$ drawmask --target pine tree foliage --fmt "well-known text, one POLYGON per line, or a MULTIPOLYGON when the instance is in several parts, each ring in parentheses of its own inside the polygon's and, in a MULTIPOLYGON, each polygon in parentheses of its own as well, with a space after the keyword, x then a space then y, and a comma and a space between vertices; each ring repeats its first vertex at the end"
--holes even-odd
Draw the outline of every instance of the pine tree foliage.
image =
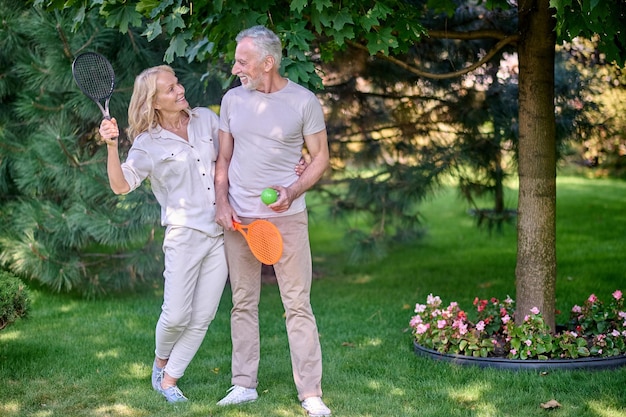
MULTIPOLYGON (((87 50, 99 52, 110 59, 116 73, 116 86, 111 103, 111 112, 122 126, 126 126, 126 109, 135 76, 146 67, 162 63, 163 42, 148 42, 132 31, 125 34, 106 28, 91 12, 77 31, 72 31, 73 18, 66 12, 45 13, 37 8, 27 7, 20 0, 10 0, 0 3, 0 108, 0 261, 4 267, 19 275, 38 281, 57 291, 75 291, 91 296, 107 292, 137 288, 162 279, 162 260, 158 206, 147 184, 126 196, 115 196, 109 188, 106 172, 106 150, 98 141, 97 129, 101 118, 100 110, 76 88, 71 73, 71 63, 76 55, 87 50)), ((182 81, 187 82, 189 103, 208 105, 219 101, 220 97, 198 81, 207 68, 176 61, 172 66, 181 65, 182 81)), ((123 133, 120 138, 122 158, 131 144, 123 133)))

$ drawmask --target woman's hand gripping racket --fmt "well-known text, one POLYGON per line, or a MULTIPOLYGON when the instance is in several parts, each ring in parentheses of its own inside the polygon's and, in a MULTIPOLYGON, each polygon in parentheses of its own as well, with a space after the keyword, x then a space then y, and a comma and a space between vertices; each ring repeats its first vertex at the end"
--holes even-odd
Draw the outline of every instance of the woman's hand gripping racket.
POLYGON ((244 236, 253 255, 262 263, 268 265, 272 265, 278 262, 282 255, 283 249, 283 242, 282 237, 278 229, 271 222, 264 220, 256 220, 247 225, 241 225, 241 223, 233 222, 233 227, 244 236))
POLYGON ((72 65, 72 72, 75 82, 83 93, 98 105, 104 118, 110 120, 109 107, 109 102, 113 92, 115 83, 115 76, 113 68, 107 59, 103 56, 94 52, 86 52, 77 56, 72 65))

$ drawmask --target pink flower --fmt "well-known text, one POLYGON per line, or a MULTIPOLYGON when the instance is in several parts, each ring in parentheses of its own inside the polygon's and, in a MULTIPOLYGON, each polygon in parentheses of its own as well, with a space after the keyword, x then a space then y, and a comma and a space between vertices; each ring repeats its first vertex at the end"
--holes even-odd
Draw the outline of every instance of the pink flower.
POLYGON ((517 354, 517 350, 513 348, 511 350, 510 348, 510 352, 512 355, 516 355, 517 354))
POLYGON ((441 303, 442 302, 440 297, 438 296, 433 296, 433 294, 432 293, 427 296, 427 304, 436 307, 438 307, 441 303))
POLYGON ((429 328, 430 326, 429 324, 425 324, 421 323, 417 325, 415 329, 417 334, 422 334, 426 332, 429 328))
POLYGON ((611 335, 615 337, 619 337, 620 336, 620 332, 618 330, 614 329, 611 334, 611 335))
POLYGON ((588 302, 593 303, 594 303, 598 300, 596 295, 595 294, 591 294, 588 299, 588 302))
POLYGON ((621 319, 622 318, 626 319, 626 311, 620 311, 619 313, 618 311, 618 315, 621 319))
POLYGON ((410 325, 413 329, 414 328, 419 324, 423 322, 421 316, 417 315, 415 316, 413 316, 410 321, 410 325))
POLYGON ((507 324, 511 319, 511 318, 507 313, 506 315, 502 317, 502 322, 503 324, 507 324))
POLYGON ((525 344, 530 347, 532 344, 532 340, 528 339, 524 341, 525 344))
POLYGON ((445 320, 438 320, 437 323, 437 327, 438 329, 442 329, 446 327, 447 321, 445 320))
POLYGON ((416 304, 414 312, 417 313, 422 313, 426 310, 427 306, 422 304, 416 304))
POLYGON ((510 305, 514 302, 512 298, 509 298, 511 297, 507 295, 507 297, 504 302, 506 303, 504 304, 510 305))
POLYGON ((572 312, 573 313, 578 314, 582 312, 582 308, 579 306, 578 305, 574 305, 571 310, 572 312))
POLYGON ((536 315, 539 314, 540 311, 538 307, 534 307, 530 309, 530 311, 531 313, 536 315))
POLYGON ((528 322, 530 321, 530 317, 529 315, 525 315, 524 320, 524 322, 528 322))
POLYGON ((480 320, 476 325, 476 328, 477 330, 482 332, 485 328, 485 324, 484 321, 480 320))
POLYGON ((616 300, 620 300, 622 297, 622 292, 620 290, 616 290, 616 291, 612 293, 612 295, 616 300))

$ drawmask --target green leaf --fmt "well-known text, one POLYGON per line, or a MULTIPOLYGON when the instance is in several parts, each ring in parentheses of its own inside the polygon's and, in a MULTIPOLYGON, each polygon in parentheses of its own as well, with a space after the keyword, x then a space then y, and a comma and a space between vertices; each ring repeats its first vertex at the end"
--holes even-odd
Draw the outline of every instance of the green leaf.
POLYGON ((459 342, 459 349, 460 351, 464 351, 468 344, 468 341, 464 340, 461 340, 460 344, 459 342))
POLYGON ((207 55, 211 54, 214 48, 215 44, 209 41, 205 38, 189 45, 186 51, 186 57, 189 63, 193 61, 197 58, 200 61, 204 61, 207 55))
POLYGON ((121 33, 127 33, 129 27, 140 27, 142 23, 142 18, 141 14, 137 12, 133 6, 121 4, 121 5, 116 4, 111 6, 111 8, 105 10, 106 20, 106 25, 113 28, 117 27, 121 33))
POLYGON ((352 26, 345 26, 341 31, 337 31, 332 29, 327 29, 327 34, 332 37, 339 47, 343 46, 345 43, 345 39, 353 39, 355 35, 352 26))
POLYGON ((328 8, 332 8, 333 4, 331 0, 313 0, 313 4, 318 12, 322 12, 324 9, 328 8))
MULTIPOLYGON (((165 8, 173 4, 173 0, 141 0, 136 4, 135 8, 138 12, 148 17, 154 10, 157 15, 165 8)), ((154 15, 150 17, 154 18, 154 15)))
POLYGON ((362 16, 359 20, 359 22, 361 26, 365 31, 369 31, 372 27, 378 26, 380 24, 378 18, 371 15, 373 14, 370 13, 365 14, 367 15, 362 16))
POLYGON ((325 28, 331 27, 332 23, 330 16, 324 13, 320 13, 318 10, 313 10, 311 14, 311 23, 317 32, 320 33, 324 32, 325 28))
POLYGON ((288 29, 284 30, 285 44, 286 47, 295 47, 303 51, 310 51, 310 42, 314 40, 315 36, 306 27, 306 22, 304 21, 294 23, 290 23, 288 29))
POLYGON ((174 0, 142 0, 137 6, 137 10, 146 15, 152 19, 154 19, 165 14, 167 9, 174 5, 174 0))
POLYGON ((158 37, 162 32, 162 28, 159 21, 154 21, 148 24, 146 30, 141 35, 146 37, 148 41, 151 41, 158 37))
POLYGON ((177 29, 185 28, 185 23, 182 16, 185 13, 183 9, 180 11, 171 13, 163 19, 163 23, 165 27, 168 34, 172 34, 176 32, 177 29))
POLYGON ((83 6, 79 7, 76 13, 73 18, 73 23, 74 23, 73 27, 73 31, 76 31, 80 25, 84 22, 85 14, 85 8, 86 7, 83 6))
POLYGON ((383 53, 385 55, 389 55, 389 50, 399 47, 396 37, 392 33, 392 28, 383 28, 379 34, 371 33, 366 34, 365 36, 368 41, 367 46, 368 50, 372 56, 379 52, 383 53))
POLYGON ((519 351, 520 349, 521 343, 520 339, 513 339, 509 342, 511 343, 511 347, 519 351))
POLYGON ((307 6, 308 2, 307 0, 292 0, 290 4, 290 9, 291 11, 295 11, 299 13, 301 13, 304 9, 307 6))
POLYGON ((352 25, 353 23, 352 16, 348 10, 344 8, 334 17, 332 26, 335 30, 340 31, 344 28, 345 25, 352 25))
POLYGON ((169 46, 166 51, 164 56, 164 60, 168 63, 173 62, 176 56, 185 56, 185 53, 187 45, 186 41, 182 35, 175 35, 171 40, 169 46))

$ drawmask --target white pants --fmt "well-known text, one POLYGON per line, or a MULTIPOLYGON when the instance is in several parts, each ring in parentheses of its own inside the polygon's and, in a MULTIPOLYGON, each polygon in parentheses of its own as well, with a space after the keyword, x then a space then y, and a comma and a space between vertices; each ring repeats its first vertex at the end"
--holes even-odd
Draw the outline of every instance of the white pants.
POLYGON ((228 271, 224 251, 223 236, 212 237, 193 229, 182 227, 167 227, 163 244, 164 258, 164 297, 161 314, 156 326, 155 339, 156 345, 155 354, 159 358, 168 360, 165 370, 168 375, 177 379, 181 377, 202 343, 209 325, 215 317, 228 275, 228 271))

